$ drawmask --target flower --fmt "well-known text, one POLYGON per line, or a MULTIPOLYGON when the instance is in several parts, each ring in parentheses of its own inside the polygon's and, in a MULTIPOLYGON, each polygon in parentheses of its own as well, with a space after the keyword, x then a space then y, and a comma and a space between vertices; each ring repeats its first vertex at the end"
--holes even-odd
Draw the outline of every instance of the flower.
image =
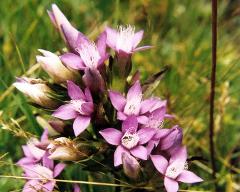
POLYGON ((143 160, 147 160, 148 156, 147 154, 147 150, 143 145, 147 143, 151 139, 155 132, 155 130, 151 128, 144 128, 137 130, 138 126, 137 118, 134 116, 129 116, 122 124, 122 130, 120 131, 114 128, 109 128, 102 130, 99 132, 103 137, 109 144, 117 146, 117 147, 114 154, 114 166, 118 166, 123 163, 122 162, 122 154, 124 153, 131 154, 135 157, 139 158, 143 160))
POLYGON ((52 90, 47 86, 43 80, 39 79, 30 78, 24 77, 20 77, 22 78, 17 78, 16 82, 12 85, 16 87, 16 88, 27 96, 37 104, 43 107, 51 108, 55 108, 57 106, 57 102, 48 97, 48 95, 47 94, 52 92, 52 90))
POLYGON ((66 165, 62 163, 58 163, 55 167, 53 160, 50 160, 46 154, 43 158, 42 164, 32 164, 23 166, 24 174, 25 177, 28 177, 28 181, 24 184, 23 192, 27 192, 38 191, 49 192, 53 191, 56 181, 52 180, 56 177, 62 172, 66 165))
POLYGON ((17 163, 19 166, 23 166, 25 165, 37 163, 42 160, 42 159, 46 152, 46 147, 49 143, 48 136, 48 132, 46 128, 42 135, 40 141, 37 139, 36 138, 32 138, 28 141, 27 145, 23 145, 22 147, 25 157, 24 157, 17 162, 17 163))
POLYGON ((76 44, 77 39, 79 34, 81 34, 78 30, 73 27, 61 11, 56 4, 52 4, 52 9, 50 12, 48 9, 48 13, 51 20, 55 27, 57 28, 65 42, 67 43, 71 50, 75 50, 76 44))
POLYGON ((50 154, 49 158, 54 160, 71 161, 75 161, 79 160, 81 156, 80 155, 76 145, 75 142, 65 137, 59 137, 49 144, 47 148, 48 149, 50 154))
POLYGON ((139 81, 136 81, 134 84, 128 91, 126 98, 118 92, 114 91, 109 91, 109 96, 112 104, 117 111, 117 118, 120 120, 124 120, 129 116, 133 115, 137 116, 138 122, 142 124, 145 124, 149 122, 149 118, 147 117, 147 113, 151 112, 155 109, 159 108, 165 105, 167 103, 164 101, 159 100, 161 99, 152 98, 144 100, 142 98, 142 91, 141 86, 139 81))
POLYGON ((203 181, 203 180, 192 172, 185 169, 186 167, 187 154, 186 147, 180 147, 171 157, 169 161, 164 157, 160 155, 151 155, 151 158, 154 165, 159 172, 163 175, 164 175, 164 185, 167 191, 168 192, 177 192, 179 187, 178 182, 190 183, 194 183, 203 181))
POLYGON ((141 40, 142 40, 144 31, 142 30, 139 31, 135 33, 135 27, 128 25, 126 26, 119 26, 117 30, 108 27, 106 28, 107 38, 107 45, 117 52, 118 54, 123 55, 128 55, 133 53, 137 51, 143 50, 151 48, 151 46, 149 46, 137 47, 141 40))
POLYGON ((76 136, 77 136, 85 130, 88 126, 90 124, 91 116, 94 110, 94 106, 92 97, 89 89, 85 87, 85 91, 83 92, 80 87, 79 87, 74 83, 71 81, 67 81, 68 94, 71 99, 68 103, 61 106, 53 113, 53 116, 63 120, 75 119, 73 124, 73 128, 75 135, 76 136))
POLYGON ((71 70, 64 66, 58 56, 53 53, 50 52, 45 50, 39 49, 39 51, 45 56, 36 56, 37 62, 39 62, 40 63, 42 67, 56 83, 64 83, 68 80, 72 80, 73 81, 77 79, 78 75, 75 71, 71 70))
POLYGON ((123 169, 124 173, 130 178, 134 179, 138 179, 136 178, 138 177, 140 172, 140 168, 141 168, 139 163, 134 157, 127 153, 123 153, 122 155, 123 169))

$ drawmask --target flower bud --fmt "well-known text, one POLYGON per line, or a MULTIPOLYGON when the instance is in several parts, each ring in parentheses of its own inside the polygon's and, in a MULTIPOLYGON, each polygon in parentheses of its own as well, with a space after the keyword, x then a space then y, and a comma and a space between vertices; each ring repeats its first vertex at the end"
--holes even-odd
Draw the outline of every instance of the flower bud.
POLYGON ((77 147, 74 141, 71 140, 65 137, 61 137, 56 139, 52 142, 52 143, 48 145, 49 152, 50 154, 49 158, 54 160, 71 161, 76 161, 81 159, 80 151, 78 151, 77 147))
POLYGON ((52 92, 52 90, 46 85, 44 81, 40 79, 36 79, 32 78, 23 77, 21 78, 17 78, 17 81, 12 85, 14 86, 20 91, 27 96, 35 103, 41 106, 48 108, 54 108, 57 106, 57 102, 48 97, 47 94, 52 92))
POLYGON ((137 179, 138 175, 139 177, 140 169, 140 165, 138 161, 133 157, 130 154, 124 153, 122 155, 123 168, 124 172, 129 178, 133 179, 137 179))
POLYGON ((55 54, 45 50, 39 49, 39 51, 44 55, 42 56, 36 56, 37 62, 39 62, 44 70, 45 70, 52 79, 57 83, 63 83, 67 81, 67 80, 71 80, 73 81, 77 79, 78 77, 78 76, 77 72, 70 69, 64 66, 61 61, 59 57, 55 54))
POLYGON ((181 145, 182 141, 183 134, 182 133, 182 129, 178 126, 177 125, 170 129, 170 130, 169 134, 162 138, 160 142, 160 149, 163 150, 169 150, 170 148, 174 148, 181 145))

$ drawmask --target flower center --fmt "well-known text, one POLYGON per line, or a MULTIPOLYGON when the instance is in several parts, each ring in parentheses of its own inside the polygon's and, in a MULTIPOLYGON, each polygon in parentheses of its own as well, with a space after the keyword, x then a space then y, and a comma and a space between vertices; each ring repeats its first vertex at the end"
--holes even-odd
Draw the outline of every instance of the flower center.
POLYGON ((75 111, 79 112, 80 114, 84 114, 84 112, 82 108, 82 105, 87 102, 84 101, 79 99, 80 100, 71 100, 70 102, 72 105, 75 111))
POLYGON ((77 48, 76 51, 80 54, 81 58, 86 66, 90 68, 97 68, 98 63, 100 59, 101 58, 98 50, 94 42, 90 42, 92 43, 85 43, 81 44, 80 48, 77 48))
POLYGON ((156 128, 156 129, 164 127, 163 126, 163 121, 158 120, 153 118, 154 117, 150 117, 147 124, 146 123, 146 127, 152 128, 156 128))
POLYGON ((122 50, 128 53, 130 53, 132 50, 132 46, 133 40, 135 33, 135 27, 133 27, 129 25, 125 26, 127 27, 121 26, 119 26, 118 29, 117 38, 116 47, 118 50, 122 50))
POLYGON ((137 133, 132 134, 128 132, 126 132, 123 136, 121 140, 122 145, 128 149, 130 149, 134 147, 138 144, 139 140, 139 135, 138 137, 137 133))
POLYGON ((166 176, 173 179, 176 179, 179 174, 183 171, 185 167, 185 162, 184 164, 182 163, 175 162, 177 163, 173 163, 169 166, 168 167, 166 171, 166 176))

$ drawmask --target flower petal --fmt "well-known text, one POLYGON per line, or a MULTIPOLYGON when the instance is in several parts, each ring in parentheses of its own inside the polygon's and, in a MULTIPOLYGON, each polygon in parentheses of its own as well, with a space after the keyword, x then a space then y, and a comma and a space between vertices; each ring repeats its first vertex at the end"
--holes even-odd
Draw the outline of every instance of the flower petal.
POLYGON ((175 151, 174 155, 173 153, 170 159, 170 163, 172 163, 174 161, 178 161, 180 163, 185 163, 187 159, 187 151, 186 146, 181 146, 183 147, 179 147, 177 151, 175 151))
POLYGON ((133 43, 132 41, 133 45, 133 49, 137 47, 138 43, 139 44, 143 37, 144 32, 145 31, 141 30, 136 33, 135 34, 133 38, 133 43))
POLYGON ((143 114, 147 112, 152 112, 157 109, 165 106, 166 108, 166 100, 161 100, 158 98, 153 97, 148 99, 147 99, 141 102, 141 114, 143 114))
POLYGON ((49 182, 43 185, 43 192, 49 192, 53 191, 54 187, 56 182, 54 181, 49 181, 49 182))
POLYGON ((143 146, 138 146, 134 147, 134 148, 130 150, 130 153, 134 156, 143 160, 147 160, 148 156, 147 149, 143 146))
POLYGON ((137 131, 138 125, 137 117, 135 116, 129 116, 124 122, 123 120, 122 127, 122 132, 130 131, 128 132, 132 133, 135 133, 137 131))
POLYGON ((131 99, 136 100, 138 101, 139 99, 141 102, 142 96, 142 91, 141 86, 139 81, 135 81, 137 82, 128 90, 127 96, 127 100, 133 100, 131 99))
POLYGON ((186 170, 183 170, 181 174, 177 177, 177 181, 183 182, 186 183, 192 183, 201 182, 204 180, 202 179, 194 173, 190 171, 186 170))
POLYGON ((176 182, 176 181, 171 179, 167 177, 164 177, 164 185, 166 189, 167 192, 177 192, 179 188, 178 182, 176 182))
POLYGON ((154 47, 152 46, 143 46, 136 48, 132 51, 134 52, 146 50, 154 47))
POLYGON ((103 57, 106 55, 106 45, 107 35, 105 31, 101 33, 98 39, 97 43, 97 47, 99 52, 102 58, 103 57))
POLYGON ((116 43, 117 31, 111 28, 107 27, 106 28, 105 30, 107 34, 107 45, 113 49, 115 50, 116 46, 116 43))
POLYGON ((108 143, 112 145, 119 145, 121 140, 122 135, 123 136, 122 132, 116 129, 112 128, 108 128, 100 131, 99 132, 108 143))
POLYGON ((72 53, 66 53, 62 55, 61 54, 60 58, 63 63, 69 67, 75 69, 80 70, 78 69, 82 70, 86 67, 85 66, 83 62, 80 57, 80 56, 77 55, 72 53))
POLYGON ((141 128, 137 133, 139 137, 139 144, 144 144, 148 142, 149 142, 149 139, 150 141, 156 132, 156 130, 152 128, 141 128))
POLYGON ((73 100, 76 100, 81 99, 86 100, 86 98, 83 92, 80 88, 80 87, 75 84, 75 83, 71 81, 67 81, 67 85, 68 93, 69 97, 73 100))
POLYGON ((49 168, 51 171, 53 169, 54 165, 54 161, 53 160, 48 158, 49 156, 49 154, 45 154, 42 159, 42 162, 43 166, 49 168))
POLYGON ((129 152, 124 148, 120 145, 116 148, 116 149, 114 153, 114 165, 115 167, 121 165, 122 163, 122 157, 123 153, 125 153, 129 154, 129 152))
POLYGON ((127 119, 127 117, 123 112, 119 111, 117 113, 117 118, 118 120, 122 120, 123 121, 127 119))
POLYGON ((91 117, 85 116, 80 116, 80 115, 74 120, 73 127, 73 128, 75 136, 77 136, 81 133, 89 126, 91 119, 91 117))
POLYGON ((143 115, 139 116, 138 115, 137 119, 140 124, 146 124, 148 121, 148 117, 147 117, 143 115))
POLYGON ((155 167, 160 173, 164 175, 168 166, 168 162, 166 158, 160 155, 151 155, 151 159, 155 167))
POLYGON ((89 102, 93 102, 93 99, 90 91, 89 88, 85 88, 84 92, 85 94, 86 100, 89 102))
POLYGON ((66 165, 62 163, 58 163, 55 167, 54 169, 54 173, 53 174, 54 178, 58 176, 64 169, 66 166, 66 165))
POLYGON ((113 107, 119 111, 122 111, 124 107, 126 104, 126 100, 119 92, 113 91, 109 91, 109 97, 113 106, 115 106, 113 107))
POLYGON ((51 115, 60 119, 67 120, 76 118, 78 115, 78 113, 74 110, 72 105, 70 104, 66 104, 61 106, 51 115))

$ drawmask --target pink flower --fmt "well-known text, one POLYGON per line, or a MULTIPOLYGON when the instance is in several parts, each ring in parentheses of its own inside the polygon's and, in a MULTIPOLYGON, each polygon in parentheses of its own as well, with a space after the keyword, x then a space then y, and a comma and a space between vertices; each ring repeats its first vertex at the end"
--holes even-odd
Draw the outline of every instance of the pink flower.
POLYGON ((54 117, 65 120, 75 119, 73 124, 73 128, 75 135, 76 136, 77 136, 81 133, 87 128, 90 123, 91 119, 91 114, 92 114, 94 110, 94 106, 92 97, 89 89, 85 87, 85 91, 83 92, 80 87, 79 87, 74 83, 71 81, 67 81, 68 94, 71 99, 68 103, 59 107, 53 114, 54 117))
POLYGON ((134 116, 129 116, 122 124, 122 130, 120 131, 114 128, 108 128, 103 130, 99 132, 103 137, 109 144, 117 146, 116 150, 114 154, 114 166, 118 166, 122 164, 122 157, 123 153, 131 154, 135 157, 143 160, 147 160, 148 157, 147 150, 143 145, 147 143, 151 139, 155 132, 155 130, 150 128, 143 128, 139 130, 137 130, 138 126, 137 118, 134 116))
POLYGON ((108 27, 106 28, 107 38, 107 45, 117 52, 118 54, 123 55, 128 55, 133 53, 137 51, 143 50, 151 48, 151 46, 149 46, 137 47, 141 40, 142 40, 144 31, 142 30, 139 31, 135 33, 135 27, 133 26, 127 25, 126 27, 124 26, 119 26, 117 30, 108 27))
POLYGON ((151 155, 151 158, 154 165, 159 172, 163 175, 164 175, 164 185, 167 191, 168 192, 177 192, 179 187, 178 182, 190 183, 194 183, 203 181, 203 180, 192 172, 187 170, 186 171, 186 166, 187 154, 186 147, 180 147, 171 157, 169 161, 164 157, 160 155, 151 155))

